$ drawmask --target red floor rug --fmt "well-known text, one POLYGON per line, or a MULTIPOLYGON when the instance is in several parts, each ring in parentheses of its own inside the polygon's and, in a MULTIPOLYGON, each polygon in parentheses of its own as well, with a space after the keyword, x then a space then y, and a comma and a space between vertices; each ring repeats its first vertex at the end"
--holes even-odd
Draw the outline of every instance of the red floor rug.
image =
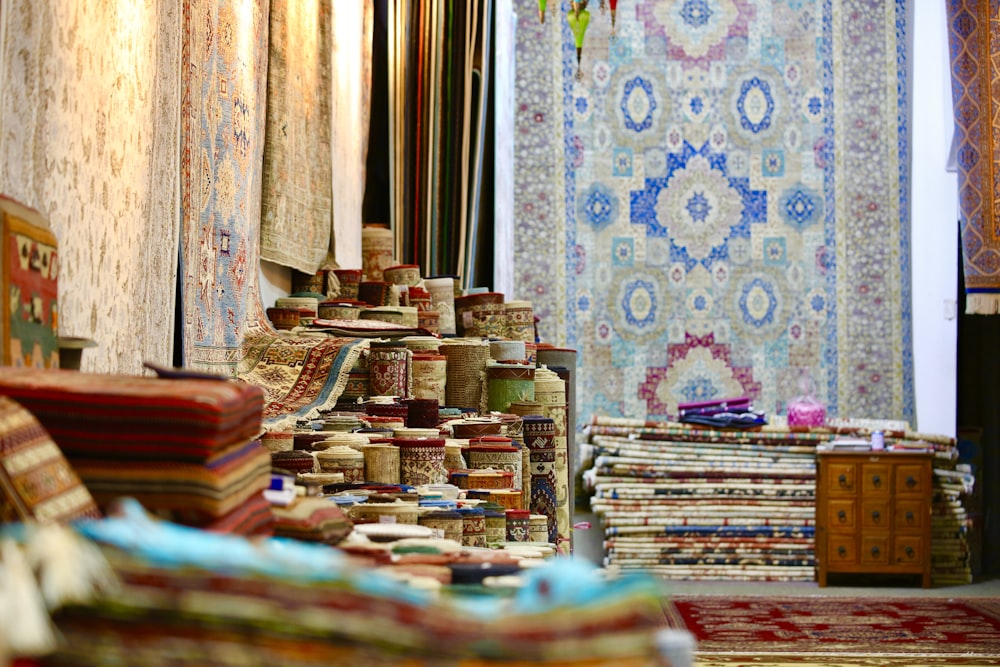
POLYGON ((969 598, 961 600, 942 598, 904 598, 894 599, 815 597, 728 597, 716 596, 672 597, 664 607, 670 627, 687 628, 697 639, 697 667, 745 665, 1000 665, 1000 598, 969 598))

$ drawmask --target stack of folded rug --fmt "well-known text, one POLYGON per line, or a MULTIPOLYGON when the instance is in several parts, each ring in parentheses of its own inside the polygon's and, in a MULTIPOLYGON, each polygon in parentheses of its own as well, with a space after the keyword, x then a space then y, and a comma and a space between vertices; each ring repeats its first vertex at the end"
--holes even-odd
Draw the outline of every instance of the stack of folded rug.
POLYGON ((181 523, 218 531, 250 534, 269 533, 272 521, 270 505, 261 494, 270 482, 271 455, 257 440, 261 429, 263 396, 259 387, 232 380, 197 378, 163 378, 82 373, 74 371, 9 368, 0 376, 0 395, 8 395, 33 413, 52 437, 98 503, 104 508, 123 495, 134 497, 150 511, 181 523))

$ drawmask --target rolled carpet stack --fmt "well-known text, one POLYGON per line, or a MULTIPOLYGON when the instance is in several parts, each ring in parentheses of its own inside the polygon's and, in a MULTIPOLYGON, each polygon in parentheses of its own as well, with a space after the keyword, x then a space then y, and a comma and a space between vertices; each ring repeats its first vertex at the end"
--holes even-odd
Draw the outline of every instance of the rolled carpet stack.
POLYGON ((134 497, 149 510, 188 525, 252 534, 267 533, 273 519, 259 502, 270 481, 271 455, 257 440, 262 424, 263 392, 259 387, 232 380, 197 378, 159 378, 140 376, 94 374, 71 371, 9 368, 0 379, 0 395, 8 395, 33 413, 50 434, 100 506, 104 507, 123 495, 134 497))

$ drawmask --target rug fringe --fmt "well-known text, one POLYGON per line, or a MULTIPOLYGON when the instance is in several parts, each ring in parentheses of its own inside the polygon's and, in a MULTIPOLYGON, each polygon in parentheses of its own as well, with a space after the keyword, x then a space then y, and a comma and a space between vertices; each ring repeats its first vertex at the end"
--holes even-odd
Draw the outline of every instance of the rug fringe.
POLYGON ((1000 294, 994 293, 984 294, 979 293, 975 294, 966 294, 966 314, 976 314, 987 315, 1000 314, 1000 294))

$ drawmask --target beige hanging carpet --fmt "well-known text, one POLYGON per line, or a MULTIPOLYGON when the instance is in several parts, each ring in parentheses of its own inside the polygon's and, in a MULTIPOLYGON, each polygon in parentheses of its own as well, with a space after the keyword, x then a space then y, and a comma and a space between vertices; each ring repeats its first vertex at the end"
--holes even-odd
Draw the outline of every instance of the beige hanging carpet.
POLYGON ((330 16, 330 0, 272 0, 270 5, 267 100, 265 124, 263 181, 261 204, 260 258, 313 274, 326 259, 331 233, 332 164, 331 141, 331 54, 333 50, 330 16))

